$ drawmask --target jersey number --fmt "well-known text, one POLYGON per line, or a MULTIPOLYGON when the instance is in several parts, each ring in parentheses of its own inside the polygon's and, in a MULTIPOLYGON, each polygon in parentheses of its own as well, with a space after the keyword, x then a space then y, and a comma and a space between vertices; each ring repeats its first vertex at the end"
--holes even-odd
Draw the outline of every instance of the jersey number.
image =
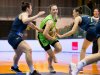
POLYGON ((93 18, 91 17, 87 17, 90 18, 91 18, 91 22, 93 22, 93 18))

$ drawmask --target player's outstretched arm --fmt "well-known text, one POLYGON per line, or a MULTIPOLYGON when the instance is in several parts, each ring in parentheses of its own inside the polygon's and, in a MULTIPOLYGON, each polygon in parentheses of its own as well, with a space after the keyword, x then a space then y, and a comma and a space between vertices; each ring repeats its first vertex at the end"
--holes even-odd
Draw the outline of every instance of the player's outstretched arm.
POLYGON ((22 16, 22 21, 24 24, 28 24, 37 18, 45 13, 46 12, 42 11, 40 12, 36 15, 28 18, 28 14, 27 13, 23 13, 22 16))
POLYGON ((75 18, 74 25, 71 31, 68 32, 62 35, 57 34, 57 35, 59 38, 63 38, 71 35, 75 33, 75 32, 78 27, 78 25, 80 21, 80 17, 76 17, 78 18, 75 18))
POLYGON ((31 21, 28 26, 32 28, 33 29, 38 30, 41 34, 43 31, 43 29, 38 29, 40 28, 36 27, 31 21))

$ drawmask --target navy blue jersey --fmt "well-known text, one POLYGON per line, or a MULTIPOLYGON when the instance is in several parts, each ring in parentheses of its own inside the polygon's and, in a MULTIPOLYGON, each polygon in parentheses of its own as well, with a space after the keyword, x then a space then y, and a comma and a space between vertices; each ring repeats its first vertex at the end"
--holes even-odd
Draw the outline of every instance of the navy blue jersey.
POLYGON ((12 27, 10 33, 14 33, 22 37, 23 34, 25 29, 26 29, 28 24, 23 24, 22 19, 21 21, 18 17, 20 16, 17 16, 14 21, 12 25, 12 27))
POLYGON ((87 31, 88 28, 92 26, 97 24, 97 23, 91 16, 85 15, 80 15, 81 19, 82 17, 82 21, 79 25, 83 30, 87 31))

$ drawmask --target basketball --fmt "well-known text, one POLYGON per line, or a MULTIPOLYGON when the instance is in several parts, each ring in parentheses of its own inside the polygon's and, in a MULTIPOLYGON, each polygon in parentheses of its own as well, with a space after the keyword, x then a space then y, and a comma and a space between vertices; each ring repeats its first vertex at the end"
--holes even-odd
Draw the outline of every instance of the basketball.
POLYGON ((51 31, 50 30, 48 34, 53 37, 55 33, 56 32, 51 31))

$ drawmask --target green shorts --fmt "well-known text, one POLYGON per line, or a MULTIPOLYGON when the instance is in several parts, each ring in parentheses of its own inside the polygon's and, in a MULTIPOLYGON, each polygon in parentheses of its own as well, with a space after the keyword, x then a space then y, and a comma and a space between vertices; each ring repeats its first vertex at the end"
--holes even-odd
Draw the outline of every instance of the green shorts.
POLYGON ((55 46, 53 45, 57 42, 59 42, 57 38, 53 41, 48 41, 50 40, 46 39, 47 38, 43 36, 43 33, 38 33, 38 40, 40 44, 45 50, 46 51, 50 49, 51 49, 50 45, 55 46))

